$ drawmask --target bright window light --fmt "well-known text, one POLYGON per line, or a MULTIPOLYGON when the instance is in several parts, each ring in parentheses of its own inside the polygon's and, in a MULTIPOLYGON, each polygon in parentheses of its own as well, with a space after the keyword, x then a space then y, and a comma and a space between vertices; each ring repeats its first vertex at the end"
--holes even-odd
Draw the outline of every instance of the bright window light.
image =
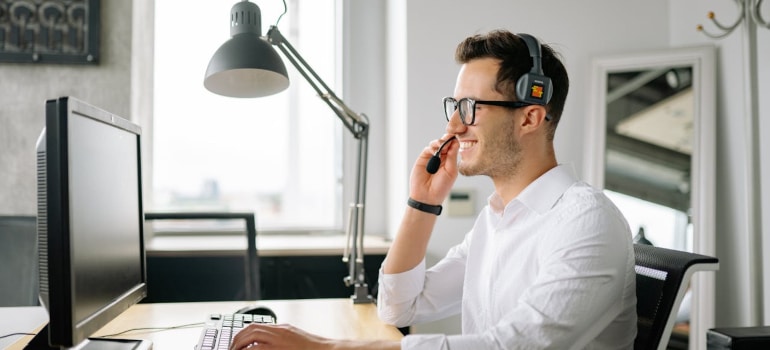
MULTIPOLYGON (((230 38, 229 27, 230 8, 236 1, 201 1, 155 0, 155 37, 153 155, 153 200, 147 211, 239 211, 256 212, 258 228, 262 230, 340 230, 342 225, 341 197, 342 189, 342 129, 338 119, 283 56, 290 78, 290 89, 275 95, 262 98, 243 99, 220 96, 206 90, 203 85, 204 74, 210 59, 218 47, 230 38)), ((279 29, 330 87, 335 87, 336 45, 335 0, 293 0, 287 2, 288 11, 278 23, 279 29)), ((261 8, 263 36, 284 11, 283 1, 253 1, 261 8)))
POLYGON ((633 235, 637 234, 640 228, 644 228, 645 237, 656 246, 680 250, 692 251, 692 225, 689 221, 686 213, 661 205, 616 192, 605 190, 605 193, 620 210, 628 222, 633 235))

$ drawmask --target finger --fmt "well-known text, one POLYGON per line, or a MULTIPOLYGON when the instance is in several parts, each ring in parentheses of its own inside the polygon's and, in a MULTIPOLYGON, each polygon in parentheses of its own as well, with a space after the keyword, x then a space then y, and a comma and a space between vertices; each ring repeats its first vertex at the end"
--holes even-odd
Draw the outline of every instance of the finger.
POLYGON ((449 149, 455 144, 459 144, 457 141, 456 136, 452 135, 442 143, 441 154, 442 155, 448 154, 449 149))
POLYGON ((440 149, 442 145, 443 145, 449 140, 455 137, 454 136, 453 134, 444 134, 441 138, 434 140, 430 142, 429 146, 432 150, 431 154, 432 153, 434 153, 440 149))
POLYGON ((441 144, 441 140, 439 139, 435 139, 437 140, 432 140, 426 148, 426 152, 432 155, 438 150, 441 144))
POLYGON ((272 343, 275 336, 269 326, 257 324, 252 324, 242 330, 234 337, 230 347, 231 350, 239 349, 243 349, 255 343, 261 343, 268 344, 272 343))
POLYGON ((451 142, 445 147, 445 154, 444 152, 445 161, 443 165, 447 171, 456 175, 457 169, 457 164, 459 153, 459 143, 456 139, 451 142))

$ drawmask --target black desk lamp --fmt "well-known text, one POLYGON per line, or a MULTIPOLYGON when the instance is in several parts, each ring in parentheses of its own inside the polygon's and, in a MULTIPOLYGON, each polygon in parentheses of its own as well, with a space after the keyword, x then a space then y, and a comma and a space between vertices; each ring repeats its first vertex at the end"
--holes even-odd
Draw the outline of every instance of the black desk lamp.
POLYGON ((275 26, 271 26, 265 38, 261 34, 261 13, 257 5, 247 1, 237 2, 232 8, 230 16, 230 30, 231 38, 216 51, 209 64, 205 75, 204 86, 213 93, 231 97, 262 97, 277 93, 287 88, 289 84, 288 76, 284 63, 271 45, 277 46, 284 55, 308 82, 322 99, 338 117, 358 142, 358 163, 355 194, 355 202, 351 205, 346 237, 346 245, 343 255, 343 262, 348 263, 349 275, 343 279, 346 286, 354 286, 354 293, 351 297, 355 303, 367 303, 372 302, 365 279, 363 263, 364 211, 365 196, 369 121, 365 115, 355 113, 340 99, 330 89, 291 45, 275 26))

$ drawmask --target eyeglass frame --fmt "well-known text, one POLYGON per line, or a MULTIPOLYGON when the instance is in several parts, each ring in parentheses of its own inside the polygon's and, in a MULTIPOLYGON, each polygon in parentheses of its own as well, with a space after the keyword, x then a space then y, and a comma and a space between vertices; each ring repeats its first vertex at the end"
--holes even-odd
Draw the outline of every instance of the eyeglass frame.
MULTIPOLYGON (((458 111, 460 119, 463 125, 469 126, 475 124, 475 108, 476 104, 492 105, 513 108, 520 108, 537 104, 518 101, 506 101, 484 100, 477 100, 467 97, 457 100, 452 97, 443 97, 442 103, 446 120, 449 122, 455 111, 458 111), (472 114, 470 123, 466 123, 466 119, 462 114, 458 107, 463 100, 470 101, 471 105, 472 114), (451 114, 447 114, 448 109, 446 107, 446 103, 450 100, 454 102, 454 108, 451 114)), ((546 115, 546 120, 550 121, 552 116, 546 115)))

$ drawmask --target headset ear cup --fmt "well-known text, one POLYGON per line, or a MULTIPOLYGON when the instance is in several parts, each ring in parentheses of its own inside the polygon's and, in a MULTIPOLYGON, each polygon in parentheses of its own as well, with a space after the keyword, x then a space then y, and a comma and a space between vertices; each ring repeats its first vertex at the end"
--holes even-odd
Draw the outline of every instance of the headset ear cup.
POLYGON ((516 90, 517 100, 532 104, 547 105, 552 97, 553 89, 551 79, 543 74, 541 56, 541 48, 540 44, 536 38, 526 33, 521 33, 517 35, 524 41, 533 60, 533 66, 531 71, 522 75, 517 81, 516 86, 516 90))
POLYGON ((550 100, 553 91, 551 79, 542 75, 531 73, 526 73, 517 80, 516 91, 517 99, 520 101, 533 104, 546 105, 550 100))

